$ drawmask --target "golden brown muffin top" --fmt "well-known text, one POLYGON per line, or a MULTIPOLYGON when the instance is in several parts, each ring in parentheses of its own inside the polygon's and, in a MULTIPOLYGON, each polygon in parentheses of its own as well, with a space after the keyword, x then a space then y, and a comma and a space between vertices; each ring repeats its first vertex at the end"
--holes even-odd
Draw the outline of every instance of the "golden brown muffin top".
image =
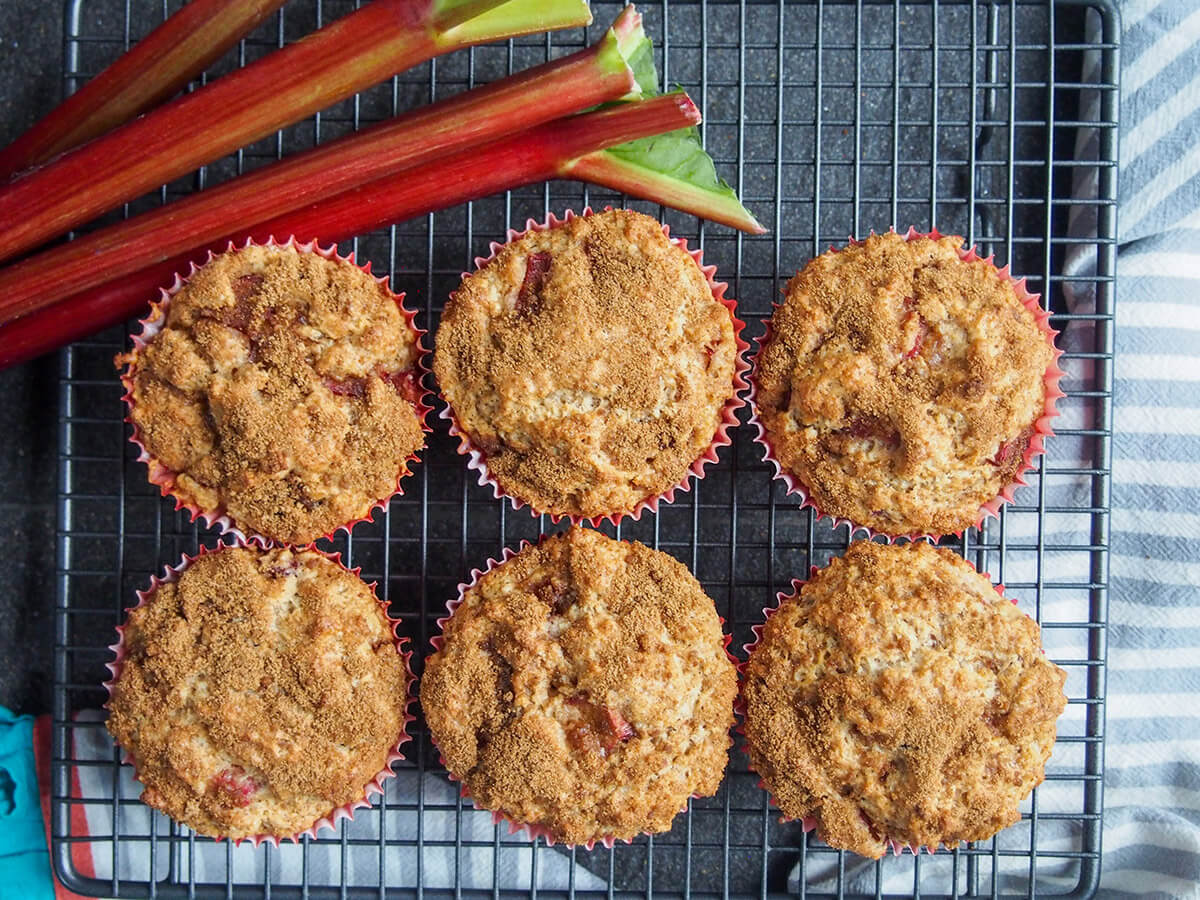
POLYGON ((670 242, 655 219, 629 210, 614 210, 575 218, 546 230, 530 232, 506 245, 491 261, 465 279, 448 303, 436 336, 434 372, 460 426, 486 458, 489 471, 505 492, 543 512, 591 517, 622 513, 678 484, 713 441, 727 401, 733 397, 737 349, 731 314, 715 297, 705 275, 687 252, 670 242))
POLYGON ((832 846, 876 858, 884 854, 887 839, 916 846, 983 840, 1019 819, 1018 805, 1040 781, 1055 740, 1055 721, 1065 708, 1065 673, 1042 655, 1039 627, 958 555, 923 542, 893 546, 859 540, 771 614, 745 668, 747 752, 780 809, 790 818, 815 817, 819 835, 832 846))
POLYGON ((957 532, 977 522, 981 507, 1013 481, 1045 404, 1044 377, 1053 359, 1052 344, 1011 286, 989 262, 960 260, 960 237, 911 240, 889 232, 813 259, 789 282, 786 300, 772 315, 772 338, 760 354, 756 373, 758 410, 779 463, 808 489, 821 511, 891 534, 957 532))
POLYGON ((129 613, 123 636, 124 658, 110 696, 108 730, 132 756, 144 789, 141 800, 200 833, 237 839, 257 835, 294 836, 340 806, 363 799, 366 786, 383 770, 403 731, 408 677, 389 622, 370 588, 352 573, 312 550, 237 548, 203 555, 188 566, 174 583, 159 585, 144 603, 129 613))
POLYGON ((386 289, 352 264, 286 248, 254 246, 217 256, 171 298, 163 329, 143 348, 117 358, 130 366, 131 418, 149 455, 175 474, 170 491, 183 502, 204 512, 226 512, 237 526, 285 543, 306 544, 367 513, 372 505, 393 493, 410 457, 425 444, 417 411, 417 336, 386 289))
POLYGON ((450 772, 465 784, 475 802, 516 822, 544 826, 559 841, 575 844, 666 830, 692 794, 711 796, 720 784, 727 761, 736 679, 713 603, 683 564, 639 543, 617 542, 593 530, 573 529, 524 550, 483 577, 470 589, 445 626, 443 647, 427 659, 420 700, 434 740, 450 772))

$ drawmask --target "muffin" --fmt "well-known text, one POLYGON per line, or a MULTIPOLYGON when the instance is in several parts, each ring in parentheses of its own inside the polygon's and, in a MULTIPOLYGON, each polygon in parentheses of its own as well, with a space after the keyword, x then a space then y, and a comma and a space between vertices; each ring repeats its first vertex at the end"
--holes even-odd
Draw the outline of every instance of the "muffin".
POLYGON ((321 252, 291 245, 249 246, 214 257, 153 310, 132 352, 120 356, 134 436, 150 466, 150 479, 194 513, 211 520, 225 515, 238 528, 280 542, 307 544, 363 517, 397 491, 410 459, 424 446, 419 334, 387 285, 330 251, 321 252))
POLYGON ((409 674, 390 620, 370 588, 333 558, 316 551, 243 547, 206 552, 179 570, 177 578, 155 583, 128 615, 111 669, 108 730, 127 753, 144 788, 141 800, 201 834, 234 839, 298 837, 367 803, 368 794, 379 793, 405 735, 409 674))
POLYGON ((577 528, 525 548, 464 587, 425 666, 419 695, 431 735, 452 778, 461 782, 476 804, 553 841, 587 845, 667 830, 690 797, 714 794, 726 767, 737 681, 713 602, 681 562, 641 544, 617 541, 594 531, 577 528))
POLYGON ((555 220, 517 236, 468 276, 450 298, 436 336, 433 367, 456 432, 489 479, 518 506, 528 503, 535 512, 593 520, 635 512, 687 483, 688 475, 715 458, 714 446, 729 443, 724 431, 735 419, 742 368, 734 305, 681 242, 669 239, 661 222, 631 210, 618 209, 555 220))
POLYGON ((1055 742, 1056 720, 1065 708, 1065 673, 1042 655, 1039 627, 962 558, 924 542, 893 546, 859 540, 771 613, 744 667, 745 737, 751 763, 786 817, 815 819, 818 835, 831 846, 878 859, 890 843, 918 848, 986 839, 1019 819, 1018 805, 1044 777, 1044 766, 1055 742))
POLYGON ((1056 351, 1036 299, 989 262, 961 249, 961 238, 889 233, 816 257, 789 282, 784 303, 775 310, 754 374, 756 409, 769 457, 798 484, 818 511, 892 536, 959 532, 981 520, 984 507, 1010 488, 1042 446, 1057 393, 1056 351))

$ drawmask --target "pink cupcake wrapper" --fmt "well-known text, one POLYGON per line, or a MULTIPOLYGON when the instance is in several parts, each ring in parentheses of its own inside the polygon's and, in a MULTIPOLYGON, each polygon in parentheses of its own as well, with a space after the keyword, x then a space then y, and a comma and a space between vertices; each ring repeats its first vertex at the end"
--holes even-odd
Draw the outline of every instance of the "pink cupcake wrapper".
MULTIPOLYGON (((1052 348, 1052 359, 1043 377, 1045 402, 1043 412, 1034 423, 1033 430, 1012 481, 993 498, 982 505, 973 527, 980 528, 988 517, 998 517, 1002 505, 1013 501, 1016 488, 1029 484, 1024 476, 1035 467, 1037 457, 1045 453, 1045 438, 1054 434, 1051 421, 1059 415, 1056 402, 1067 395, 1058 386, 1065 373, 1058 364, 1063 351, 1053 342, 1059 332, 1049 326, 1050 313, 1041 307, 1039 294, 1028 292, 1024 278, 1015 279, 1008 265, 998 269, 994 265, 994 256, 980 257, 973 247, 965 250, 960 247, 957 252, 964 262, 981 261, 993 267, 1001 279, 1011 284, 1017 297, 1034 316, 1036 324, 1052 348)), ((776 455, 765 426, 759 414, 757 377, 759 357, 773 337, 772 318, 767 318, 765 331, 752 355, 753 373, 749 376, 751 413, 749 422, 756 430, 755 441, 762 446, 764 458, 774 469, 774 477, 786 485, 788 495, 796 494, 800 497, 799 509, 811 508, 817 518, 830 518, 833 529, 846 524, 851 540, 860 530, 868 537, 879 537, 891 542, 899 538, 936 540, 945 535, 917 532, 902 534, 890 534, 823 511, 799 479, 785 470, 776 455)), ((935 229, 925 234, 910 226, 904 238, 909 241, 921 238, 939 239, 943 236, 935 229)), ((850 237, 849 246, 861 246, 865 241, 850 237)), ((783 304, 773 304, 773 310, 783 304)), ((962 528, 955 535, 962 536, 962 528)))
MULTIPOLYGON (((478 805, 466 785, 449 768, 439 751, 439 764, 445 769, 448 780, 459 785, 459 795, 466 800, 470 800, 473 808, 491 814, 493 825, 507 824, 509 836, 525 831, 529 841, 536 841, 539 837, 544 839, 548 846, 581 847, 591 852, 597 843, 611 850, 619 839, 624 844, 632 844, 634 838, 620 839, 610 836, 590 840, 581 844, 573 844, 557 841, 552 832, 542 824, 521 822, 501 811, 488 809, 478 805)), ((535 543, 523 539, 515 550, 505 546, 499 559, 489 557, 484 567, 471 569, 469 581, 459 584, 456 597, 446 602, 447 614, 436 621, 439 632, 429 640, 434 652, 439 652, 444 645, 444 633, 446 625, 464 601, 466 592, 476 586, 484 576, 507 562, 528 548, 539 545, 554 534, 542 534, 535 543)), ((721 618, 723 637, 723 651, 736 668, 738 661, 729 650, 732 635, 724 632, 725 619, 721 618)), ((686 802, 676 815, 688 812, 688 806, 686 802)), ((692 794, 690 799, 698 799, 702 795, 692 794)))
MULTIPOLYGON (((597 528, 605 519, 615 526, 626 516, 637 522, 645 509, 656 514, 660 503, 673 503, 676 491, 690 491, 692 478, 703 479, 705 466, 718 462, 717 449, 731 444, 730 430, 737 427, 737 412, 746 402, 742 394, 749 386, 747 378, 751 364, 745 358, 750 344, 741 336, 746 324, 736 315, 737 303, 724 295, 729 285, 715 280, 716 266, 704 265, 702 250, 689 248, 686 239, 670 237, 669 225, 663 224, 663 231, 673 244, 689 254, 704 274, 714 296, 730 313, 735 339, 734 393, 726 402, 722 411, 722 420, 705 452, 693 462, 681 481, 661 493, 642 500, 629 511, 586 517, 574 514, 547 514, 554 523, 566 519, 576 526, 586 521, 597 528)), ((478 483, 482 486, 490 486, 496 499, 507 498, 515 510, 529 504, 502 488, 488 469, 485 453, 474 445, 447 401, 438 416, 446 421, 451 435, 458 438, 457 453, 468 457, 467 469, 478 472, 478 483)), ((576 218, 577 214, 568 208, 561 219, 551 212, 543 223, 529 218, 524 230, 508 229, 505 242, 490 242, 490 256, 475 258, 476 271, 491 262, 504 247, 532 231, 545 231, 576 218)), ((589 205, 580 215, 585 217, 594 213, 589 205)), ((461 276, 465 279, 472 273, 464 272, 461 276)), ((540 514, 530 506, 530 514, 540 514)), ((609 205, 604 211, 614 209, 609 205)))
MULTIPOLYGON (((359 267, 353 253, 342 257, 335 244, 323 249, 316 240, 301 243, 292 235, 284 243, 271 238, 264 243, 248 239, 240 246, 230 241, 224 253, 237 252, 253 246, 296 250, 355 266, 375 280, 395 302, 409 329, 414 333, 416 358, 413 367, 413 382, 419 392, 414 408, 423 432, 429 433, 433 430, 426 419, 432 410, 432 394, 425 385, 425 376, 429 371, 425 363, 427 350, 421 342, 428 332, 415 324, 416 313, 404 305, 405 294, 391 291, 388 276, 374 276, 370 263, 359 267)), ((159 488, 162 496, 171 495, 175 501, 175 509, 187 511, 191 523, 200 518, 208 529, 217 529, 220 535, 230 534, 243 543, 247 537, 257 537, 272 545, 282 546, 286 543, 240 528, 223 509, 205 510, 172 494, 178 474, 155 458, 146 447, 141 430, 132 419, 134 377, 137 363, 136 359, 129 362, 120 377, 125 391, 122 398, 126 408, 125 420, 132 428, 131 441, 139 450, 138 461, 148 464, 148 481, 159 488)), ((139 322, 142 332, 131 337, 137 357, 164 326, 172 297, 187 284, 197 271, 220 255, 210 251, 202 264, 191 263, 187 274, 176 273, 173 284, 160 290, 160 299, 151 304, 150 312, 139 322)), ((349 535, 356 524, 371 521, 375 511, 386 510, 392 498, 403 494, 401 482, 410 472, 410 463, 419 460, 419 453, 415 453, 404 461, 394 489, 389 495, 374 502, 362 515, 326 533, 322 538, 331 539, 341 530, 349 535)))
MULTIPOLYGON (((820 571, 820 567, 812 565, 807 579, 796 578, 791 581, 790 591, 777 591, 775 606, 763 608, 764 621, 751 627, 755 639, 742 646, 746 658, 737 662, 739 681, 744 682, 750 657, 761 642, 766 622, 781 608, 782 604, 799 596, 802 587, 820 571)), ((944 843, 934 846, 916 846, 899 842, 887 837, 886 842, 894 857, 899 856, 906 850, 917 856, 923 850, 932 856, 938 849, 952 850, 963 842, 950 845, 944 843)), ((755 772, 746 741, 745 722, 747 709, 744 694, 740 690, 734 707, 739 719, 736 730, 743 740, 743 750, 749 761, 750 771, 755 772)), ((805 833, 817 831, 817 818, 810 816, 803 816, 799 820, 805 833)), ((756 785, 768 793, 769 801, 779 809, 779 805, 769 788, 760 777, 756 785)), ((1003 584, 992 584, 997 593, 1017 606, 1017 599, 1005 596, 1003 584)), ((780 822, 795 821, 781 814, 780 822)), ((985 577, 991 580, 988 572, 979 572, 985 577)), ((818 830, 816 837, 823 840, 818 830)))
MULTIPOLYGON (((388 614, 387 606, 376 594, 376 583, 370 583, 368 587, 389 624, 397 652, 403 660, 406 675, 401 735, 388 754, 384 768, 365 786, 362 798, 334 809, 314 822, 309 828, 290 836, 263 834, 230 840, 236 846, 248 841, 254 848, 266 842, 278 848, 283 839, 298 843, 305 837, 316 839, 322 828, 334 830, 342 819, 353 821, 356 810, 372 807, 374 797, 384 794, 386 780, 395 777, 393 766, 404 758, 401 748, 410 738, 407 727, 416 719, 409 709, 414 700, 413 686, 416 680, 411 667, 412 651, 405 649, 408 639, 396 633, 401 621, 388 614)), ((114 653, 114 659, 105 664, 111 677, 102 684, 109 696, 102 708, 109 709, 114 687, 120 678, 126 653, 124 642, 129 614, 149 601, 159 586, 176 582, 184 571, 195 561, 209 555, 240 547, 256 547, 263 550, 275 549, 275 545, 258 536, 246 540, 240 537, 236 544, 219 544, 213 548, 201 547, 195 555, 184 554, 178 565, 165 567, 162 576, 153 576, 147 588, 136 591, 137 603, 125 609, 126 622, 117 627, 118 641, 107 648, 114 653)), ((343 564, 339 553, 333 553, 311 547, 296 548, 296 552, 312 551, 333 562, 344 570, 360 577, 361 567, 350 570, 343 564)), ((136 761, 127 748, 121 747, 121 762, 134 767, 134 779, 141 781, 136 761)), ((221 841, 228 839, 220 835, 214 840, 221 841)))

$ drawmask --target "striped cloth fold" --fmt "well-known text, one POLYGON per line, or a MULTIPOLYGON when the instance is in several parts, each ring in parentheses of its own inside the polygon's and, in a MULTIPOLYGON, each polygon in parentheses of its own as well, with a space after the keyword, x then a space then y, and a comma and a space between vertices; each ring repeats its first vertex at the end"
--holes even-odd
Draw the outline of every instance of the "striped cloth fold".
POLYGON ((1200 897, 1200 543, 1200 268, 1200 66, 1200 5, 1193 0, 1132 0, 1123 4, 1118 281, 1116 306, 1110 622, 1108 633, 1107 721, 1103 868, 1100 896, 1200 897))

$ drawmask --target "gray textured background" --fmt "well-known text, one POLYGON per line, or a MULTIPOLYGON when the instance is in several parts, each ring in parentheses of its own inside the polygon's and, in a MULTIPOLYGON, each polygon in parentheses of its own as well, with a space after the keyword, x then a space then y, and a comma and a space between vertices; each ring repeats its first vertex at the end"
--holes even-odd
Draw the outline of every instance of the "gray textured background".
MULTIPOLYGON (((4 544, 4 560, 0 564, 0 703, 22 712, 42 712, 50 710, 53 605, 54 601, 54 495, 57 415, 54 355, 0 373, 0 433, 4 438, 0 455, 0 537, 4 544)), ((0 144, 7 144, 61 97, 61 5, 40 0, 0 0, 0 144)))

